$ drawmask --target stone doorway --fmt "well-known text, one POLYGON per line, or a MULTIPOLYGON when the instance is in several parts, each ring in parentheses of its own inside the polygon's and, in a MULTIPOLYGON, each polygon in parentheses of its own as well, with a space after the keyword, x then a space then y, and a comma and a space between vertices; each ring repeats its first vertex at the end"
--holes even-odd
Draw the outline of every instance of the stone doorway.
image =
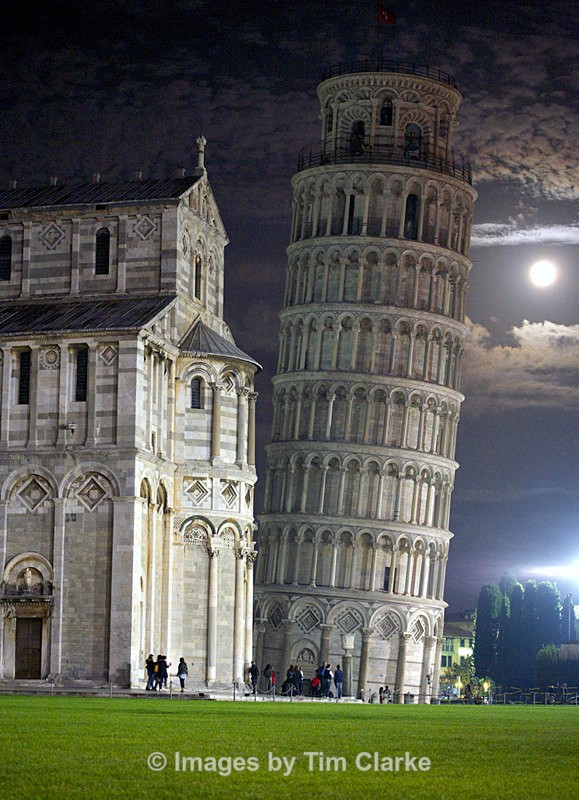
POLYGON ((43 618, 18 618, 16 622, 15 679, 31 679, 35 680, 41 678, 42 649, 42 636, 43 618))

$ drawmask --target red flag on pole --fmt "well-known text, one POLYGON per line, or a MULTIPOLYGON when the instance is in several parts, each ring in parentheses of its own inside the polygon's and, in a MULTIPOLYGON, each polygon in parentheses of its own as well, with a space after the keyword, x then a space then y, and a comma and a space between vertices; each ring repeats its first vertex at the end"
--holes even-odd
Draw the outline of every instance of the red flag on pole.
POLYGON ((392 25, 396 24, 396 17, 394 13, 388 10, 385 6, 378 2, 377 7, 377 23, 380 24, 392 25))

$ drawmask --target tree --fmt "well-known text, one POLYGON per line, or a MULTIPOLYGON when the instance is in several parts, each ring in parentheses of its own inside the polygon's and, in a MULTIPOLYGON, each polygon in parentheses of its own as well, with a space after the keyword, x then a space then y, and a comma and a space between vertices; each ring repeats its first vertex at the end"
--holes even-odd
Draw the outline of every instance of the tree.
POLYGON ((501 602, 501 606, 498 623, 497 650, 497 672, 496 679, 506 692, 508 688, 512 671, 510 665, 510 659, 511 655, 510 648, 510 600, 508 595, 503 593, 501 602))
POLYGON ((542 646, 550 644, 559 645, 561 642, 561 601, 559 591, 555 584, 545 581, 539 584, 537 588, 537 640, 538 646, 537 650, 542 646))
POLYGON ((530 688, 535 682, 535 656, 540 646, 537 637, 537 586, 535 580, 530 580, 525 583, 521 612, 521 642, 519 666, 518 672, 521 688, 530 688))
POLYGON ((488 676, 496 680, 497 664, 497 642, 499 619, 502 601, 502 595, 499 588, 494 584, 489 584, 481 588, 477 605, 476 622, 474 641, 474 661, 476 674, 480 676, 488 676))

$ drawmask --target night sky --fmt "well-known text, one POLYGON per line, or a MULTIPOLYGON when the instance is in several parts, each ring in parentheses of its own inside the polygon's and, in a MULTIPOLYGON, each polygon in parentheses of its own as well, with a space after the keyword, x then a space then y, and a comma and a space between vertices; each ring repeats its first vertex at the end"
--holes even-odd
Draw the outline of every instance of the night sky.
MULTIPOLYGON (((557 568, 579 562, 578 442, 579 342, 577 269, 579 172, 577 167, 579 58, 577 38, 579 7, 572 3, 544 0, 472 3, 387 0, 384 4, 399 18, 396 25, 381 28, 382 56, 439 67, 455 76, 463 99, 454 146, 471 160, 478 194, 471 257, 473 262, 467 308, 470 328, 461 389, 465 394, 457 446, 458 469, 451 514, 452 541, 445 594, 453 612, 474 606, 481 586, 510 569, 521 579, 536 576, 556 580, 563 593, 573 591, 579 601, 579 567, 564 579, 557 568), (559 276, 550 288, 536 288, 528 278, 529 266, 542 257, 555 263, 559 276)), ((326 66, 373 55, 375 4, 366 0, 293 2, 218 2, 122 0, 89 3, 61 2, 13 4, 3 11, 1 45, 0 185, 16 177, 19 187, 45 184, 54 173, 62 184, 89 180, 98 171, 103 181, 132 178, 139 168, 145 178, 174 176, 179 167, 194 168, 197 135, 207 137, 206 167, 231 242, 226 251, 226 316, 238 345, 264 365, 258 380, 258 470, 263 490, 265 454, 271 423, 271 378, 275 372, 292 198, 290 185, 300 147, 320 140, 319 106, 315 91, 326 66)), ((257 491, 256 514, 261 512, 261 491, 257 491)))

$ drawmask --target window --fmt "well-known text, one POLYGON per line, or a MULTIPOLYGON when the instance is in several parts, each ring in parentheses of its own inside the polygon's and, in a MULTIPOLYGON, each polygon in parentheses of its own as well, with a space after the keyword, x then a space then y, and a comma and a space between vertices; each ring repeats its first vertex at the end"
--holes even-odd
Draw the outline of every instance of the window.
POLYGON ((96 232, 95 259, 95 275, 109 275, 110 259, 110 233, 107 228, 102 228, 96 232))
POLYGON ((352 125, 350 140, 350 155, 363 155, 365 133, 365 125, 363 121, 359 120, 352 125))
POLYGON ((414 194, 409 194, 406 201, 404 228, 404 238, 408 240, 417 240, 418 236, 418 220, 419 216, 420 200, 418 196, 414 194))
POLYGON ((194 277, 193 296, 198 299, 201 299, 202 273, 202 260, 200 255, 196 254, 194 258, 194 277))
POLYGON ((409 158, 417 160, 422 158, 423 139, 421 127, 414 123, 409 123, 405 129, 404 155, 409 158))
POLYGON ((0 281, 10 281, 11 277, 12 240, 10 236, 6 235, 0 238, 0 281))
POLYGON ((80 347, 76 351, 76 370, 75 393, 75 401, 84 402, 87 400, 88 379, 88 346, 85 345, 80 347))
POLYGON ((202 409, 202 382, 200 378, 194 378, 191 383, 191 409, 202 409))
POLYGON ((19 373, 18 396, 18 404, 28 404, 30 397, 30 382, 31 360, 31 354, 30 350, 26 350, 19 353, 19 373))
POLYGON ((392 101, 388 100, 385 100, 381 108, 380 115, 380 125, 388 126, 392 126, 393 116, 393 108, 392 101))

